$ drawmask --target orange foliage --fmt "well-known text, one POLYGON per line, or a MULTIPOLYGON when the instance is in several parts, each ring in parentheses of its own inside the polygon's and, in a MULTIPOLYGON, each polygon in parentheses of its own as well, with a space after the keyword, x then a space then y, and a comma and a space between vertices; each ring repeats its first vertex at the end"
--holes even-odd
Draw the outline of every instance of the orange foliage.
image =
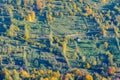
POLYGON ((36 0, 37 9, 43 9, 44 7, 43 1, 41 0, 36 0))
POLYGON ((94 14, 93 13, 92 7, 91 9, 89 6, 88 6, 85 7, 86 15, 94 14))
POLYGON ((83 72, 78 69, 74 69, 76 70, 74 71, 76 75, 83 76, 85 74, 83 72))
POLYGON ((29 13, 27 16, 27 21, 30 21, 31 23, 32 19, 30 14, 29 13))
POLYGON ((65 80, 70 80, 72 78, 72 74, 68 73, 65 75, 65 80))
POLYGON ((61 77, 60 76, 60 74, 58 70, 57 72, 53 72, 53 76, 57 78, 61 77))
POLYGON ((112 66, 108 68, 108 72, 110 75, 114 75, 116 71, 116 68, 113 66, 112 66))
POLYGON ((85 76, 85 80, 93 80, 93 79, 92 75, 88 74, 85 76))
POLYGON ((21 72, 21 76, 25 78, 29 78, 30 76, 31 75, 27 72, 23 70, 21 72))
POLYGON ((55 77, 51 77, 50 80, 59 80, 55 77))
POLYGON ((109 1, 105 0, 101 0, 101 2, 105 4, 106 3, 109 1))

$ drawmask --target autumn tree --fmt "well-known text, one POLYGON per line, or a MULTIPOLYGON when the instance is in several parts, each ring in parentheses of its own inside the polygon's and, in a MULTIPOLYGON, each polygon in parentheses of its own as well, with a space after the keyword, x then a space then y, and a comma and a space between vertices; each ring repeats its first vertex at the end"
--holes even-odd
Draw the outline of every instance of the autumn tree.
POLYGON ((36 15, 34 11, 32 11, 32 12, 28 14, 26 18, 27 20, 27 21, 31 22, 35 22, 36 20, 36 15))
POLYGON ((99 0, 101 3, 106 4, 108 1, 109 0, 99 0))
POLYGON ((27 71, 23 70, 21 70, 21 76, 24 78, 29 78, 30 76, 30 75, 27 71))
POLYGON ((59 79, 60 75, 60 72, 58 71, 54 72, 53 72, 52 76, 53 74, 53 78, 54 77, 58 79, 59 79))
POLYGON ((117 38, 119 38, 119 28, 118 27, 114 27, 114 31, 117 38))
POLYGON ((12 78, 13 76, 13 80, 20 80, 20 77, 18 72, 16 72, 18 71, 14 69, 13 71, 12 78))
POLYGON ((108 48, 108 42, 104 42, 105 49, 106 48, 108 48))
POLYGON ((52 21, 53 20, 53 16, 51 15, 53 15, 51 11, 50 13, 47 14, 47 19, 48 21, 52 21))
POLYGON ((85 75, 85 80, 93 80, 93 79, 92 75, 88 74, 85 75))
POLYGON ((90 63, 86 63, 85 68, 89 69, 91 67, 90 63))
POLYGON ((68 43, 66 39, 62 42, 62 53, 67 63, 68 67, 70 67, 70 64, 66 55, 67 49, 67 43, 68 43))
POLYGON ((31 18, 34 22, 36 18, 35 12, 33 10, 31 14, 31 18))
POLYGON ((73 4, 73 5, 74 10, 75 9, 77 8, 76 3, 73 4))
POLYGON ((62 49, 64 54, 66 54, 67 48, 67 42, 65 40, 62 44, 62 49))
POLYGON ((4 79, 2 80, 13 80, 10 73, 7 69, 5 69, 3 70, 4 74, 4 79))
POLYGON ((103 37, 107 37, 107 30, 106 29, 102 29, 103 35, 103 37))
POLYGON ((24 30, 25 28, 24 33, 25 40, 28 40, 30 37, 29 31, 30 27, 26 25, 25 24, 24 30))
POLYGON ((114 58, 113 54, 110 53, 110 51, 107 51, 106 54, 108 57, 108 61, 109 63, 107 64, 112 65, 113 63, 113 56, 114 58))
POLYGON ((108 69, 108 74, 111 75, 115 75, 116 71, 116 67, 114 66, 109 66, 108 69))
POLYGON ((36 0, 36 6, 38 10, 43 9, 45 5, 45 4, 42 2, 46 0, 36 0))
POLYGON ((27 17, 27 21, 32 22, 31 14, 28 14, 27 17))
POLYGON ((10 14, 10 19, 12 19, 14 15, 13 14, 13 7, 6 6, 6 7, 8 11, 9 16, 10 14))
POLYGON ((16 33, 14 33, 20 30, 19 27, 15 26, 16 25, 11 24, 9 29, 7 31, 8 36, 12 37, 16 36, 16 33))

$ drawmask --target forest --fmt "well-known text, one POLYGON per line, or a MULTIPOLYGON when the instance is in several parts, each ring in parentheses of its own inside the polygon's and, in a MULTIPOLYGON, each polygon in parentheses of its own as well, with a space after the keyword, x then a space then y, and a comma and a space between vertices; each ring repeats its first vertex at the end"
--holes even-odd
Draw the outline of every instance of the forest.
POLYGON ((0 0, 0 80, 120 80, 120 4, 119 0, 0 0))

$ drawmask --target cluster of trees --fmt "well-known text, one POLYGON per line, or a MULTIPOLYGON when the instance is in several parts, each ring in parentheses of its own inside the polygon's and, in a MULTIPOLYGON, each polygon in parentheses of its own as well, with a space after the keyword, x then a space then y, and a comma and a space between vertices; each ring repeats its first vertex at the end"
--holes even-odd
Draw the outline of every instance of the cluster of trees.
MULTIPOLYGON (((75 1, 73 0, 66 1, 64 0, 58 0, 62 3, 58 6, 60 7, 56 6, 55 5, 53 1, 58 1, 56 0, 11 0, 5 1, 7 0, 2 0, 2 2, 6 2, 9 4, 13 4, 13 6, 14 7, 5 5, 6 6, 7 6, 8 13, 11 21, 9 26, 9 28, 8 29, 4 23, 4 26, 7 32, 4 34, 8 36, 12 39, 19 39, 19 41, 27 42, 26 43, 26 45, 32 47, 31 49, 39 50, 35 52, 37 53, 38 52, 37 56, 40 56, 41 51, 46 52, 50 54, 52 53, 58 56, 58 54, 61 55, 66 62, 68 67, 72 68, 71 64, 71 60, 75 61, 78 63, 74 66, 80 65, 78 66, 80 67, 87 70, 91 70, 91 72, 95 72, 96 71, 98 73, 87 73, 78 69, 76 69, 72 71, 65 74, 61 73, 61 75, 59 71, 45 70, 34 70, 30 72, 27 72, 31 70, 23 70, 18 71, 16 70, 12 70, 12 74, 9 70, 5 69, 2 70, 3 79, 8 80, 13 80, 30 79, 51 80, 72 80, 76 79, 85 80, 94 80, 92 79, 99 80, 110 80, 109 76, 113 76, 116 75, 116 65, 114 62, 114 57, 112 50, 110 50, 110 45, 109 41, 102 42, 104 43, 105 52, 102 54, 96 56, 92 56, 89 54, 85 55, 80 50, 80 46, 78 46, 85 43, 83 42, 77 42, 72 38, 62 37, 55 36, 53 31, 51 30, 55 28, 47 23, 51 23, 55 21, 55 18, 63 18, 67 14, 70 16, 81 16, 85 18, 86 19, 95 20, 99 26, 101 30, 99 30, 103 35, 104 38, 107 38, 109 29, 113 29, 118 48, 120 51, 119 40, 119 24, 114 24, 113 20, 114 27, 111 27, 111 21, 110 21, 112 17, 115 12, 110 10, 105 12, 106 11, 99 12, 95 11, 94 8, 88 5, 82 0, 75 1), (39 23, 38 25, 42 25, 39 22, 43 17, 48 21, 43 24, 47 24, 47 28, 50 30, 47 39, 38 39, 35 41, 31 39, 31 30, 30 30, 33 24, 39 23), (96 70, 99 70, 102 72, 107 74, 104 77, 96 70), (18 14, 13 13, 15 9, 18 14), (22 32, 22 36, 18 37, 18 34, 21 34, 22 32), (73 52, 69 50, 74 48, 73 52), (72 56, 68 53, 72 52, 72 56), (19 18, 23 18, 24 19, 19 19, 19 18), (88 57, 90 55, 90 59, 88 57), (54 10, 58 9, 57 10, 57 11, 54 10), (69 45, 72 44, 72 48, 71 45, 69 45), (81 6, 84 5, 86 6, 81 6), (78 43, 79 45, 76 44, 78 43), (103 69, 100 68, 102 67, 103 69)), ((28 69, 28 62, 32 63, 34 59, 30 60, 26 57, 32 54, 33 52, 30 52, 27 56, 27 52, 25 49, 21 49, 22 58, 26 67, 26 69, 28 69)), ((14 56, 12 47, 7 45, 7 48, 3 46, 2 51, 3 52, 10 55, 11 54, 14 56)), ((107 0, 100 0, 101 3, 107 4, 107 0)), ((119 7, 118 5, 113 8, 119 12, 119 7)), ((37 67, 38 69, 39 67, 40 62, 39 60, 35 62, 38 63, 37 67)), ((2 66, 2 58, 0 58, 0 63, 2 66)), ((15 47, 15 51, 17 51, 16 49, 20 49, 20 48, 15 47)), ((99 41, 98 39, 98 42, 94 44, 96 45, 99 41)), ((31 29, 37 28, 35 24, 35 28, 31 29)), ((14 53, 16 54, 15 55, 20 55, 18 54, 14 53)), ((116 13, 117 15, 120 13, 116 13)), ((88 49, 90 48, 86 46, 88 49)), ((17 45, 17 41, 16 44, 14 45, 17 45)), ((44 28, 44 26, 41 27, 44 28)), ((88 25, 87 28, 89 28, 88 25)), ((86 43, 89 44, 89 43, 90 42, 86 43)), ((97 49, 96 46, 95 49, 97 49)))
MULTIPOLYGON (((112 80, 112 79, 108 77, 109 78, 106 78, 97 73, 93 73, 91 74, 81 69, 77 69, 77 68, 72 70, 68 72, 67 72, 64 74, 62 74, 58 71, 47 70, 43 69, 45 70, 41 70, 33 69, 30 74, 29 72, 28 72, 22 69, 18 71, 19 70, 15 70, 15 69, 11 71, 6 69, 1 70, 1 75, 0 73, 1 79, 5 80, 3 79, 8 80, 26 80, 30 79, 30 80, 32 79, 33 80, 37 79, 38 80, 38 79, 43 80, 80 80, 78 79, 83 80, 95 80, 93 79, 100 80, 112 80)), ((109 74, 114 74, 116 71, 117 70, 113 67, 109 67, 108 70, 109 74)))
POLYGON ((32 22, 34 22, 36 20, 35 13, 33 10, 30 15, 29 13, 27 16, 27 21, 32 22))

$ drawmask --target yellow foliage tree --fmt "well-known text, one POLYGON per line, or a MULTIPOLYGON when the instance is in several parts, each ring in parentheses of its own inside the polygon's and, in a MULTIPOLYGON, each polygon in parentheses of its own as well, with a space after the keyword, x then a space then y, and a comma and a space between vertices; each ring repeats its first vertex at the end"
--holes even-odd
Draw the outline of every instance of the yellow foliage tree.
POLYGON ((85 62, 86 61, 86 57, 84 56, 82 56, 82 62, 85 62))
POLYGON ((93 13, 93 11, 91 7, 87 6, 85 7, 86 15, 94 14, 93 13))
POLYGON ((19 74, 14 68, 13 73, 13 80, 19 80, 20 79, 19 74))
POLYGON ((51 75, 49 74, 52 74, 52 70, 48 70, 47 73, 47 74, 51 75))
POLYGON ((85 80, 93 80, 93 79, 92 75, 88 74, 86 75, 85 76, 85 80))
POLYGON ((109 0, 99 0, 103 3, 106 4, 108 1, 109 0))
POLYGON ((32 19, 30 14, 28 14, 27 17, 27 21, 33 22, 32 21, 32 19))
POLYGON ((108 42, 104 42, 104 45, 107 49, 108 47, 108 42))
POLYGON ((55 77, 51 77, 50 80, 59 80, 55 77))
POLYGON ((110 75, 114 75, 116 72, 116 68, 114 66, 110 66, 108 69, 108 72, 110 75))
POLYGON ((76 3, 73 4, 73 5, 74 10, 75 9, 77 8, 76 3))
POLYGON ((65 80, 73 80, 72 75, 73 74, 67 73, 65 76, 65 80))
POLYGON ((51 21, 53 20, 52 14, 48 14, 48 20, 51 21))
POLYGON ((91 67, 89 63, 86 63, 85 68, 89 69, 91 67))
POLYGON ((43 0, 36 0, 37 9, 39 10, 44 8, 45 5, 43 4, 43 0))
POLYGON ((30 36, 29 33, 29 28, 31 27, 28 26, 23 27, 25 28, 24 34, 25 40, 28 40, 30 36))
POLYGON ((67 43, 64 41, 62 44, 62 49, 63 47, 62 51, 63 49, 63 53, 66 53, 67 49, 67 43))
POLYGON ((17 26, 16 26, 12 24, 11 23, 9 30, 7 32, 10 37, 14 37, 15 36, 15 32, 20 30, 19 29, 17 26))
POLYGON ((36 21, 36 16, 34 11, 32 11, 30 15, 29 13, 26 18, 28 20, 26 21, 32 22, 36 21))
POLYGON ((117 38, 119 37, 119 28, 118 27, 114 27, 114 31, 117 38))
POLYGON ((31 16, 32 21, 35 21, 35 18, 36 16, 34 11, 32 11, 31 16))
POLYGON ((5 75, 3 80, 13 80, 11 76, 9 71, 6 69, 3 70, 4 75, 5 75))
POLYGON ((103 37, 106 37, 107 35, 107 30, 103 29, 102 28, 103 33, 103 37))
POLYGON ((30 74, 24 70, 21 71, 21 76, 25 78, 29 78, 30 76, 30 74))
POLYGON ((58 70, 57 72, 53 72, 53 77, 58 79, 60 76, 60 72, 58 70))

